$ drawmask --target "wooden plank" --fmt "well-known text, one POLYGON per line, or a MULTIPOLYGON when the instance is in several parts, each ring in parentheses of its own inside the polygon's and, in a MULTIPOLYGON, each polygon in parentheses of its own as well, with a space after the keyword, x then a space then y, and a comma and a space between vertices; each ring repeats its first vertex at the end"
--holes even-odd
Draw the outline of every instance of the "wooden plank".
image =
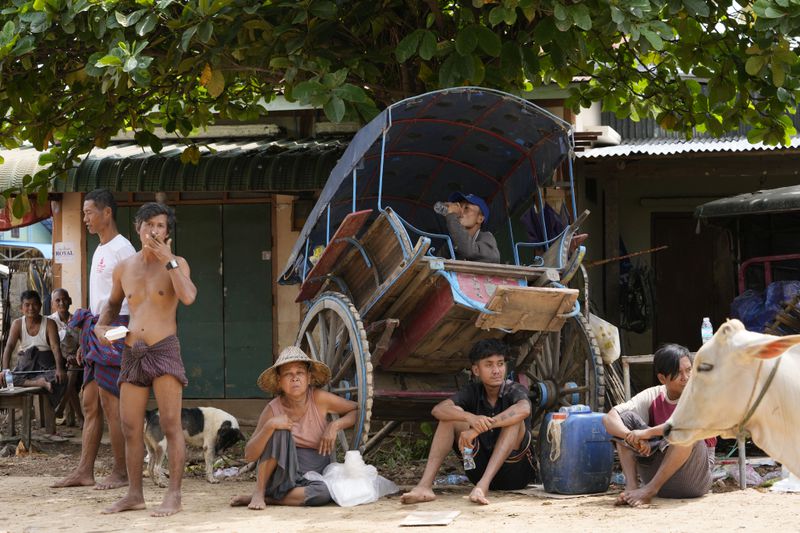
POLYGON ((509 286, 499 286, 486 307, 497 314, 481 313, 476 321, 476 326, 483 329, 494 328, 500 328, 513 330, 544 331, 559 331, 563 325, 564 319, 559 319, 557 315, 567 313, 573 309, 579 291, 575 289, 509 286))
POLYGON ((301 286, 296 302, 300 302, 311 299, 319 290, 324 280, 324 276, 329 273, 343 252, 352 246, 342 239, 349 237, 353 237, 361 228, 373 210, 364 210, 356 212, 349 213, 342 222, 328 245, 323 252, 317 263, 312 269, 301 286))
MULTIPOLYGON (((609 258, 620 256, 619 243, 620 238, 619 223, 619 179, 615 177, 605 181, 604 188, 604 244, 604 256, 609 258)), ((614 324, 619 324, 619 262, 614 261, 603 266, 604 286, 604 301, 605 319, 614 324)))
POLYGON ((430 261, 436 260, 442 262, 446 271, 451 272, 459 272, 497 276, 503 276, 512 277, 516 279, 524 279, 530 281, 535 280, 549 271, 557 272, 556 269, 544 267, 530 267, 514 265, 506 265, 502 264, 434 258, 427 257, 425 260, 430 261))

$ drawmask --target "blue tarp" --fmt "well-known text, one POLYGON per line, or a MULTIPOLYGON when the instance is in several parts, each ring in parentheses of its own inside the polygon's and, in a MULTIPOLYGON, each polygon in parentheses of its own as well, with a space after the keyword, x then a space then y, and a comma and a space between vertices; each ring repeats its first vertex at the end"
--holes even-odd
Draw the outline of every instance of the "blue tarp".
POLYGON ((491 211, 488 230, 505 229, 506 217, 531 200, 537 188, 550 183, 555 169, 569 156, 571 148, 571 125, 530 102, 509 94, 482 88, 462 87, 437 91, 404 100, 390 106, 357 133, 333 170, 293 249, 288 261, 279 278, 282 283, 299 283, 307 238, 312 242, 310 248, 325 243, 328 232, 332 235, 345 216, 353 210, 376 209, 380 192, 380 207, 390 207, 404 219, 423 231, 443 233, 442 219, 433 213, 432 206, 436 201, 445 200, 455 191, 476 194, 486 199, 491 211), (357 175, 354 206, 353 197, 353 170, 357 175), (383 163, 383 181, 379 180, 383 163), (327 228, 329 208, 331 224, 327 228))

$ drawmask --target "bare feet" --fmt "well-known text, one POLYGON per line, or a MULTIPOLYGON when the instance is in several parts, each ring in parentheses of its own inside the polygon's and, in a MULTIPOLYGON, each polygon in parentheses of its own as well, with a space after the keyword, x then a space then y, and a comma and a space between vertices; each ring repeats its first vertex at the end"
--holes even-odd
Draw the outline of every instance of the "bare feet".
POLYGON ((485 496, 484 491, 480 488, 476 486, 470 493, 469 498, 471 502, 476 503, 483 505, 489 505, 489 500, 485 496))
POLYGON ((654 496, 655 494, 646 486, 633 490, 627 490, 620 494, 615 503, 617 505, 628 505, 632 507, 636 507, 643 504, 649 504, 654 496))
POLYGON ((68 476, 56 482, 49 487, 54 488, 76 487, 81 486, 90 486, 95 485, 95 481, 93 475, 89 474, 84 474, 77 472, 73 472, 68 476))
POLYGON ((241 506, 245 506, 249 505, 252 499, 252 495, 238 495, 240 496, 235 496, 230 499, 229 505, 233 507, 241 506))
POLYGON ((108 490, 123 487, 128 485, 127 475, 124 475, 112 472, 110 475, 95 484, 95 490, 108 490))
POLYGON ((157 517, 163 517, 172 515, 182 510, 180 491, 168 491, 165 495, 161 505, 152 512, 150 516, 157 517))
POLYGON ((430 487, 422 487, 418 485, 408 492, 403 494, 400 499, 401 503, 406 504, 420 503, 432 501, 436 498, 435 494, 430 487))
POLYGON ((262 510, 266 508, 266 504, 263 495, 255 492, 252 496, 250 503, 248 504, 248 508, 252 510, 262 510))
POLYGON ((132 496, 129 494, 119 500, 111 506, 102 511, 102 514, 110 514, 132 510, 140 510, 145 509, 145 503, 143 497, 139 496, 132 496))

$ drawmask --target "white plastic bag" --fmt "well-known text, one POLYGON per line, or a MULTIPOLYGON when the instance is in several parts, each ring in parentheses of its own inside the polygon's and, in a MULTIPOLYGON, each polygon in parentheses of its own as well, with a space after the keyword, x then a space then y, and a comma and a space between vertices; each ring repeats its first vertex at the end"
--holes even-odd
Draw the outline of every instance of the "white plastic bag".
POLYGON ((358 450, 345 452, 345 463, 332 463, 327 466, 322 474, 312 471, 306 473, 305 477, 311 481, 321 480, 325 483, 333 499, 339 506, 346 507, 371 503, 388 494, 398 492, 399 488, 391 481, 378 475, 377 470, 374 466, 365 464, 358 450))
POLYGON ((589 313, 589 322, 592 329, 598 342, 601 355, 604 364, 610 365, 620 357, 621 349, 620 344, 619 331, 617 327, 594 314, 589 313))

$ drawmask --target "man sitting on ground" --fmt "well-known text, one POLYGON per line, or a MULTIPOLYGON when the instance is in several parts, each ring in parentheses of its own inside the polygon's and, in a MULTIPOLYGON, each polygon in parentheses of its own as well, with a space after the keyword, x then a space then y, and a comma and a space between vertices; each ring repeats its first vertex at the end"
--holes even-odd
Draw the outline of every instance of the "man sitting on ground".
POLYGON ((614 437, 618 437, 617 449, 621 466, 626 479, 626 489, 619 496, 615 504, 635 506, 649 503, 654 496, 665 498, 695 498, 706 494, 711 486, 711 475, 714 459, 715 438, 697 442, 689 446, 668 445, 663 438, 665 424, 672 414, 690 377, 693 359, 687 348, 677 344, 665 344, 654 353, 654 370, 661 385, 649 388, 641 392, 628 401, 614 407, 603 419, 607 431, 614 437), (638 481, 639 475, 645 484, 640 488, 638 481))
POLYGON ((480 230, 488 223, 489 215, 489 208, 485 201, 480 197, 474 194, 464 194, 456 192, 452 194, 447 203, 437 204, 437 212, 445 216, 448 231, 451 238, 456 256, 456 259, 495 263, 500 263, 500 255, 495 238, 490 232, 480 230), (440 211, 439 205, 443 206, 440 211))
POLYGON ((489 490, 514 490, 523 488, 534 479, 533 444, 530 430, 531 420, 531 406, 526 388, 522 385, 506 379, 506 360, 510 354, 508 346, 495 338, 476 342, 469 354, 473 376, 478 380, 469 383, 453 396, 434 407, 432 414, 439 421, 423 475, 416 487, 401 497, 401 502, 406 504, 430 501, 436 498, 432 490, 433 481, 444 459, 453 447, 459 456, 465 448, 473 448, 475 468, 466 471, 466 475, 475 486, 470 495, 470 501, 484 505, 489 503, 486 495, 489 490))

